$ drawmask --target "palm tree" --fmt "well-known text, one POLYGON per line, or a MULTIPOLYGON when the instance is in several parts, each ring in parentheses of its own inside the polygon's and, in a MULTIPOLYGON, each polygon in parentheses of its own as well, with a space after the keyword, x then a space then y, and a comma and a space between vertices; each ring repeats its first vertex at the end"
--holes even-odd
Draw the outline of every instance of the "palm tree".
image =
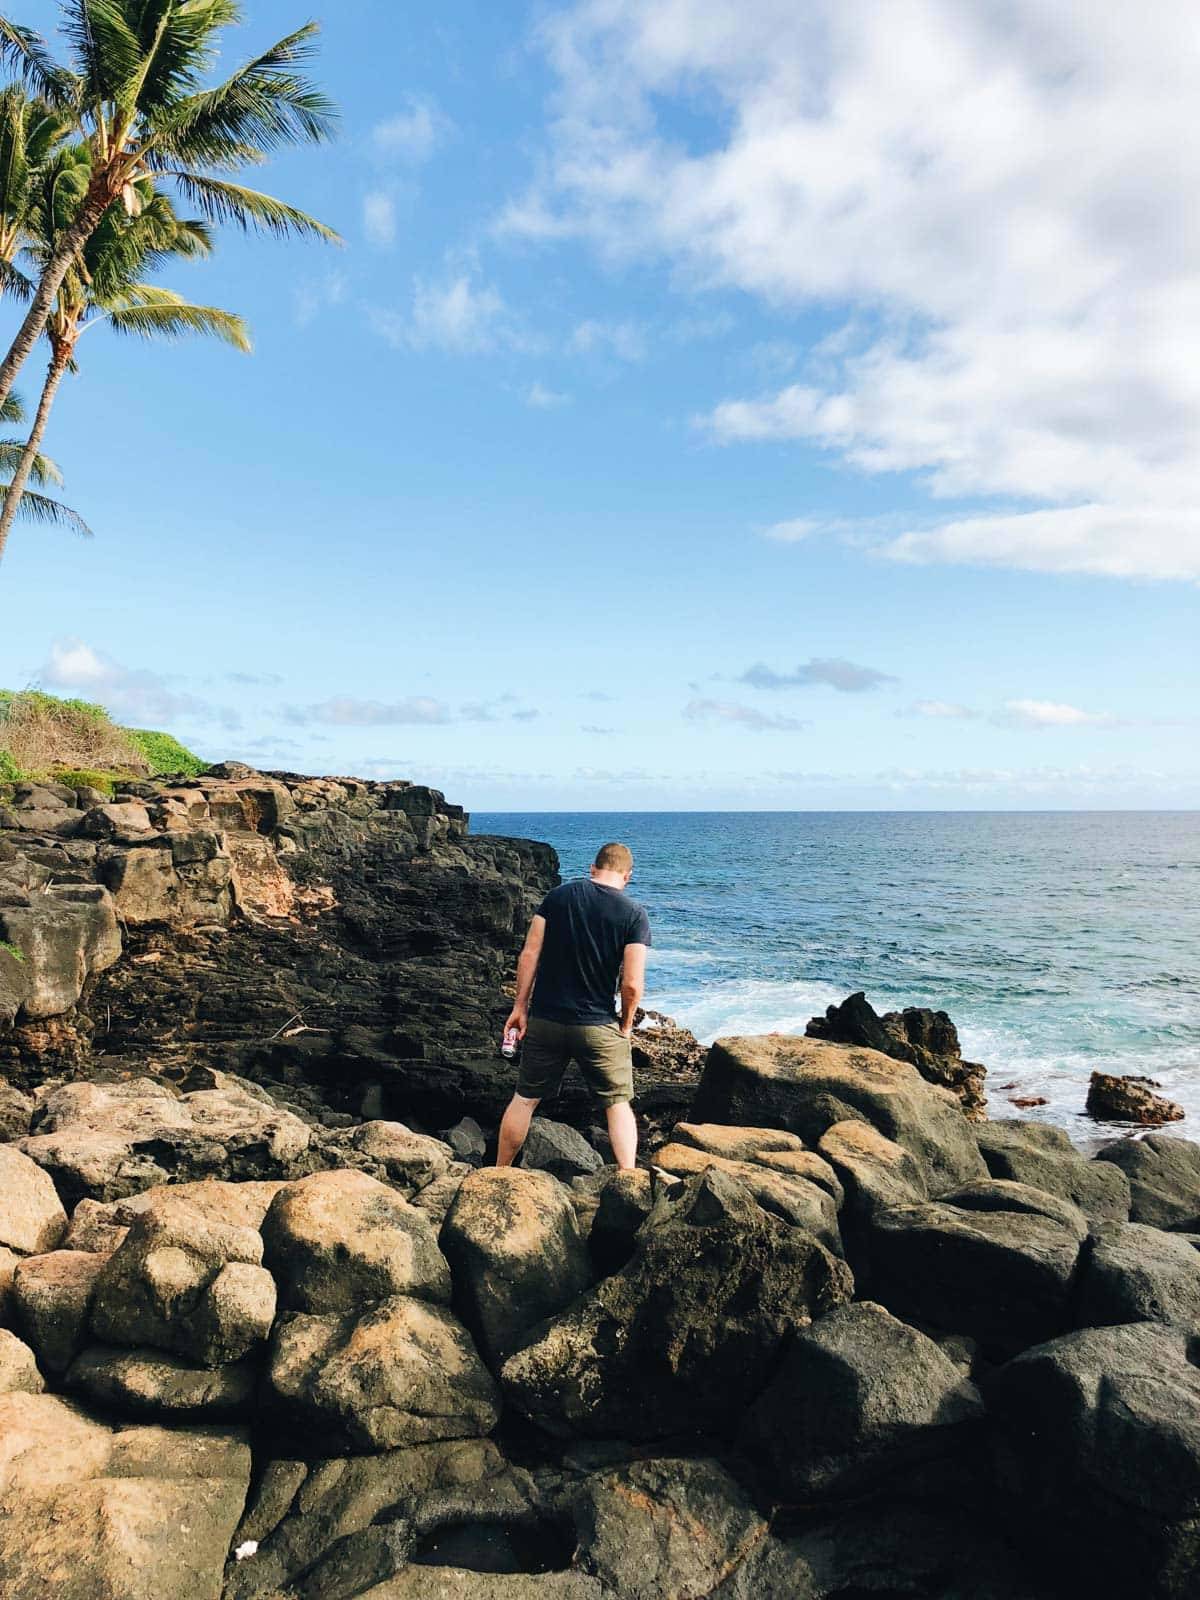
POLYGON ((14 265, 17 254, 25 242, 29 207, 36 192, 42 170, 70 125, 69 119, 28 96, 19 85, 9 85, 0 90, 0 290, 28 301, 32 293, 32 284, 14 265))
POLYGON ((0 403, 43 331, 65 274, 110 207, 121 201, 131 215, 137 211, 142 178, 168 179, 208 219, 283 235, 309 235, 336 241, 333 230, 285 202, 217 176, 261 162, 274 149, 328 138, 337 115, 330 101, 295 69, 312 54, 318 27, 312 22, 285 37, 213 88, 201 87, 215 57, 221 31, 243 19, 238 0, 62 0, 63 30, 69 45, 70 65, 57 62, 39 35, 0 16, 0 53, 49 106, 66 114, 89 146, 90 177, 75 214, 44 266, 24 320, 0 368, 0 403))
MULTIPOLYGON (((174 292, 139 281, 140 275, 171 257, 195 257, 211 251, 211 236, 204 222, 178 218, 169 199, 156 191, 148 179, 138 182, 135 215, 127 215, 124 208, 109 208, 61 281, 45 331, 52 351, 32 429, 0 508, 0 559, 35 465, 57 391, 65 372, 76 369, 77 342, 92 327, 107 325, 116 332, 146 338, 176 338, 193 332, 219 338, 245 352, 252 348, 243 318, 218 308, 192 304, 174 292)), ((28 253, 39 267, 54 257, 62 231, 68 227, 89 182, 90 156, 85 147, 73 146, 59 151, 46 165, 27 214, 28 253)))
MULTIPOLYGON (((21 499, 20 514, 28 520, 56 524, 86 536, 91 536, 91 530, 79 515, 58 501, 27 489, 21 499)), ((27 474, 38 486, 62 483, 61 473, 53 461, 35 452, 27 474)), ((0 474, 6 475, 14 472, 26 455, 27 443, 21 440, 0 439, 0 474)), ((18 425, 24 421, 24 405, 15 393, 9 395, 0 406, 0 422, 18 425)), ((0 481, 0 503, 7 509, 9 486, 0 481)))

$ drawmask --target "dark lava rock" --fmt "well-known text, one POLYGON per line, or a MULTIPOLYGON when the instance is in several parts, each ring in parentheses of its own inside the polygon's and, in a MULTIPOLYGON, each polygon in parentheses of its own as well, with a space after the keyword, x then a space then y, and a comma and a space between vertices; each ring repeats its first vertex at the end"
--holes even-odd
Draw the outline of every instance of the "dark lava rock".
POLYGON ((1200 1233, 1200 1143, 1153 1134, 1143 1138, 1119 1140, 1103 1147, 1097 1154, 1097 1161, 1113 1164, 1124 1172, 1130 1183, 1132 1197, 1131 1220, 1159 1228, 1200 1233))
POLYGON ((764 1212, 740 1183, 717 1170, 683 1183, 678 1201, 662 1201, 640 1232, 634 1255, 621 1271, 603 1281, 568 1312, 544 1326, 504 1365, 502 1381, 508 1401, 552 1434, 635 1439, 661 1438, 684 1433, 733 1432, 744 1410, 769 1377, 788 1331, 850 1299, 854 1288, 850 1270, 810 1235, 764 1212))
POLYGON ((990 1379, 984 1389, 995 1430, 998 1478, 1013 1515, 1039 1559, 1064 1583, 1063 1593, 1145 1597, 1149 1600, 1193 1600, 1200 1588, 1200 1372, 1187 1359, 1188 1340, 1184 1332, 1149 1324, 1082 1330, 1023 1354, 990 1379))
POLYGON ((1180 1324, 1200 1334, 1200 1253, 1184 1238, 1144 1225, 1128 1223, 1102 1226, 1084 1255, 1078 1293, 1077 1323, 1082 1327, 1149 1321, 1180 1324))
POLYGON ((979 1146, 992 1178, 1015 1181, 1059 1196, 1075 1204, 1093 1221, 1123 1221, 1130 1215, 1129 1183, 1111 1163, 1097 1163, 1082 1156, 1064 1132, 1048 1125, 1012 1119, 984 1123, 975 1131, 979 1146))
POLYGON ((521 1166, 528 1169, 545 1171, 564 1182, 599 1171, 604 1165, 603 1159, 582 1135, 568 1125, 536 1116, 531 1123, 527 1138, 521 1152, 521 1166))
POLYGON ((932 1193, 987 1174, 970 1127, 950 1093, 925 1081, 914 1066, 874 1050, 785 1035, 722 1039, 711 1047, 689 1120, 786 1128, 814 1146, 831 1125, 849 1119, 862 1119, 915 1156, 923 1165, 932 1193))
POLYGON ((914 1007, 878 1015, 861 992, 856 992, 839 1006, 829 1006, 824 1016, 811 1019, 806 1028, 807 1036, 832 1042, 864 1046, 915 1065, 926 1080, 951 1090, 960 1099, 964 1113, 972 1120, 982 1120, 987 1103, 984 1085, 987 1068, 962 1058, 957 1029, 946 1012, 914 1007))
POLYGON ((798 1333, 776 1375, 750 1409, 739 1439, 744 1452, 761 1466, 762 1484, 776 1497, 807 1502, 818 1496, 856 1494, 889 1482, 915 1462, 955 1452, 984 1413, 978 1392, 932 1340, 868 1301, 840 1307, 798 1333))
POLYGON ((1119 1076, 1092 1072, 1086 1103, 1086 1113, 1098 1120, 1130 1122, 1153 1126, 1184 1119, 1183 1107, 1152 1091, 1162 1086, 1154 1080, 1131 1075, 1119 1076))
POLYGON ((588 1235, 588 1248, 598 1275, 607 1276, 618 1271, 627 1263, 635 1248, 639 1232, 653 1208, 653 1195, 650 1174, 641 1170, 615 1172, 604 1185, 588 1235))

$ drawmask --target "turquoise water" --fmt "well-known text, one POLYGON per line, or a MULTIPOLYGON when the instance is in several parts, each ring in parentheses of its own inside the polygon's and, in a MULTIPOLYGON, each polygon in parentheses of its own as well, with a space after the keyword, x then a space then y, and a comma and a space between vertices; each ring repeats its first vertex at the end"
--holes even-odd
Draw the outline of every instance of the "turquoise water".
POLYGON ((1081 1116, 1090 1071, 1138 1072, 1158 1079, 1189 1115, 1180 1131, 1200 1138, 1200 813, 566 813, 478 814, 472 830, 546 839, 559 850, 564 876, 584 873, 598 843, 614 837, 630 843, 637 860, 632 891, 649 910, 656 944, 648 973, 647 1004, 673 1015, 706 1041, 729 1032, 803 1031, 808 1018, 860 988, 879 1010, 910 1004, 947 1009, 959 1027, 965 1055, 990 1067, 991 1115, 1038 1115, 1084 1138, 1093 1126, 1081 1116), (1013 1095, 1044 1095, 1051 1103, 1039 1112, 1014 1112, 1004 1104, 1013 1095))

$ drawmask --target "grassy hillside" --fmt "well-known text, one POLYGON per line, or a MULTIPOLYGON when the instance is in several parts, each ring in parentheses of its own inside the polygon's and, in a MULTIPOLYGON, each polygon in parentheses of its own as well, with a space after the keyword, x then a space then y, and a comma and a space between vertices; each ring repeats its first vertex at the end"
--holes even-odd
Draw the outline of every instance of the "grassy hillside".
POLYGON ((122 780, 167 774, 195 775, 206 765, 169 734, 156 731, 126 728, 114 723, 102 706, 77 699, 63 699, 32 690, 15 692, 0 689, 0 785, 38 779, 51 780, 75 787, 90 786, 109 792, 122 780))

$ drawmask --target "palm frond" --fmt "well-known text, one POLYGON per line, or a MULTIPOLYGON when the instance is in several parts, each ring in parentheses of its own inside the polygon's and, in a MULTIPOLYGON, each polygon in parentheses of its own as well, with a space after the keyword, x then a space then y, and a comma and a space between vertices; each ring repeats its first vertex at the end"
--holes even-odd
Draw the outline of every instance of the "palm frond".
POLYGON ((249 62, 218 87, 189 96, 155 127, 148 143, 190 165, 236 166, 248 154, 261 158, 263 152, 306 142, 318 142, 330 136, 338 114, 331 100, 291 68, 312 55, 320 25, 310 22, 249 62))
MULTIPOLYGON (((63 481, 61 470, 51 458, 39 453, 34 456, 29 476, 31 482, 38 485, 61 485, 63 481)), ((17 440, 0 440, 0 473, 10 478, 15 475, 26 448, 25 442, 17 440)))
MULTIPOLYGON (((84 537, 93 537, 93 532, 80 515, 60 502, 27 489, 21 498, 17 515, 26 520, 60 527, 84 537)), ((0 485, 0 506, 7 500, 8 485, 0 485)))
POLYGON ((344 242, 335 231, 316 219, 276 198, 247 188, 193 172, 174 171, 164 174, 173 178, 186 198, 214 223, 233 223, 244 230, 262 231, 285 237, 308 236, 339 244, 344 242))
POLYGON ((117 0, 69 0, 62 8, 61 31, 67 40, 70 53, 76 65, 86 101, 90 104, 118 101, 122 88, 137 71, 141 55, 138 38, 124 14, 126 7, 117 0))
POLYGON ((157 338, 176 339, 191 334, 215 337, 247 354, 252 348, 248 327, 242 317, 218 308, 192 304, 174 292, 158 286, 139 284, 131 287, 108 312, 109 323, 115 331, 148 339, 157 338))
POLYGON ((67 110, 77 109, 80 99, 80 84, 76 77, 56 62, 44 40, 37 32, 0 16, 0 59, 51 106, 67 110))
POLYGON ((12 263, 0 260, 0 293, 25 302, 31 299, 34 289, 34 285, 28 276, 12 263))

